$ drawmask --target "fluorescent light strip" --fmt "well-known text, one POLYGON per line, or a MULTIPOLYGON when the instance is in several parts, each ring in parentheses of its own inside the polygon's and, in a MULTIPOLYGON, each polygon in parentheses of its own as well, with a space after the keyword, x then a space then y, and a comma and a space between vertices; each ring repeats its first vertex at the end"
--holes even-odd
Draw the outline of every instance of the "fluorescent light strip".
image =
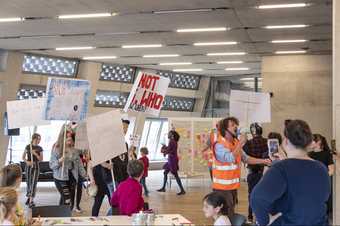
POLYGON ((242 61, 219 61, 215 63, 219 64, 240 64, 244 62, 242 61))
POLYGON ((209 12, 214 10, 210 8, 206 8, 208 9, 195 9, 179 10, 164 10, 152 12, 155 14, 164 14, 179 13, 184 13, 199 12, 209 12))
POLYGON ((257 7, 260 9, 270 9, 287 8, 292 8, 305 7, 309 5, 306 3, 294 3, 292 4, 282 4, 266 5, 261 5, 257 7))
POLYGON ((160 57, 158 58, 169 57, 179 57, 179 55, 177 54, 152 54, 148 55, 143 55, 144 58, 155 58, 160 57))
POLYGON ((299 28, 304 28, 310 26, 308 25, 302 24, 298 24, 296 25, 269 25, 264 27, 264 28, 269 29, 284 29, 299 28))
POLYGON ((14 17, 12 18, 0 18, 0 22, 20 22, 25 20, 25 18, 18 17, 14 17))
POLYGON ((95 47, 87 46, 83 46, 85 47, 62 47, 56 48, 56 51, 62 51, 77 50, 86 50, 95 49, 95 47))
POLYGON ((229 56, 240 55, 244 55, 247 53, 243 52, 222 52, 218 53, 208 53, 207 56, 229 56))
POLYGON ((230 42, 200 42, 192 44, 195 46, 208 46, 223 45, 235 45, 239 42, 232 41, 230 42))
POLYGON ((227 68, 224 70, 229 71, 245 71, 250 69, 248 68, 227 68))
POLYGON ((123 45, 122 48, 155 48, 162 47, 162 45, 160 44, 147 44, 145 45, 123 45))
POLYGON ((177 29, 177 32, 206 32, 221 31, 225 31, 228 29, 225 27, 215 27, 211 28, 197 28, 181 29, 177 29))
POLYGON ((276 51, 275 54, 300 54, 308 52, 304 50, 300 50, 298 51, 276 51))
POLYGON ((175 62, 171 63, 159 63, 160 66, 165 66, 180 65, 190 65, 193 63, 189 62, 175 62))
POLYGON ((301 43, 309 41, 307 40, 275 40, 271 41, 271 43, 301 43))
MULTIPOLYGON (((255 78, 241 78, 240 81, 255 81, 255 78)), ((263 79, 262 78, 258 78, 259 81, 263 79)))
POLYGON ((58 19, 75 19, 90 18, 94 18, 109 17, 117 15, 114 13, 95 13, 93 14, 74 14, 60 15, 59 14, 58 19))
POLYGON ((190 69, 173 69, 174 72, 196 72, 203 71, 203 69, 197 68, 192 68, 190 69))
POLYGON ((98 60, 111 59, 115 59, 118 57, 116 56, 93 56, 89 57, 83 57, 83 60, 98 60))

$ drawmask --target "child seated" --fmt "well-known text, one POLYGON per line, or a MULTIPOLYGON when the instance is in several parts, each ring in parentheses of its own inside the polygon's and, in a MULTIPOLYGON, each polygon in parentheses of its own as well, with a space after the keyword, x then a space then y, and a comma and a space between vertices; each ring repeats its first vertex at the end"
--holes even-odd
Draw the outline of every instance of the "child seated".
POLYGON ((140 183, 140 179, 142 178, 144 171, 144 166, 142 162, 138 160, 133 160, 128 163, 127 169, 128 175, 129 173, 129 178, 124 181, 120 183, 117 189, 113 194, 111 199, 111 203, 112 207, 117 207, 120 215, 131 215, 140 211, 144 209, 144 201, 142 195, 142 187, 140 183))
POLYGON ((204 211, 206 217, 209 218, 213 218, 214 220, 214 226, 231 226, 231 223, 228 217, 226 216, 228 208, 226 202, 225 198, 218 192, 211 192, 203 198, 203 213, 204 211))
POLYGON ((17 193, 13 188, 7 187, 4 187, 0 188, 0 225, 14 225, 14 223, 12 220, 16 213, 16 207, 18 199, 17 193))

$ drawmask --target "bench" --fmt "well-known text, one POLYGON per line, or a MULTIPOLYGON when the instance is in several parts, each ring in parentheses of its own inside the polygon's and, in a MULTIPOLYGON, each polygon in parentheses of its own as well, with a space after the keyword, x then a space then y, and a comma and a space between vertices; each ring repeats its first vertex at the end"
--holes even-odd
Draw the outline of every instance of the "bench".
MULTIPOLYGON (((53 177, 53 173, 52 169, 50 169, 49 165, 49 161, 41 161, 43 162, 39 162, 40 173, 39 174, 38 182, 50 182, 54 181, 53 177)), ((20 165, 22 169, 22 181, 26 181, 26 173, 25 171, 26 167, 26 163, 24 162, 20 162, 20 165)))

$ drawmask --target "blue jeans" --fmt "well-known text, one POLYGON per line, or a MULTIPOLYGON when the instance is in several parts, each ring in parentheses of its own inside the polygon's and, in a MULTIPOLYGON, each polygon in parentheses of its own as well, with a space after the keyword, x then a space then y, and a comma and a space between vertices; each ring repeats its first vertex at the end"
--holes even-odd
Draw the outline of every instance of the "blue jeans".
MULTIPOLYGON (((114 189, 113 182, 109 183, 106 184, 110 194, 110 198, 111 198, 114 191, 114 189)), ((113 207, 109 208, 108 213, 107 211, 107 216, 112 216, 112 208, 113 207)))
POLYGON ((142 177, 140 181, 140 182, 142 185, 144 189, 144 194, 147 196, 149 192, 146 185, 146 177, 142 177))

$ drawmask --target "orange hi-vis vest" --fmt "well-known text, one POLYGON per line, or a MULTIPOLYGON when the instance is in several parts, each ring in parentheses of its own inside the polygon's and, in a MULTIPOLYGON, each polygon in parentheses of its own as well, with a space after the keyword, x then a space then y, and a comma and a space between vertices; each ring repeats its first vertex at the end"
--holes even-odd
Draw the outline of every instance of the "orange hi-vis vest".
MULTIPOLYGON (((240 188, 241 166, 241 154, 236 158, 234 163, 227 163, 221 162, 217 160, 215 150, 216 143, 215 141, 213 152, 213 174, 213 189, 222 190, 234 190, 240 188)), ((239 142, 237 139, 234 139, 232 143, 220 135, 218 135, 217 142, 219 144, 221 144, 232 152, 234 151, 239 142)))

